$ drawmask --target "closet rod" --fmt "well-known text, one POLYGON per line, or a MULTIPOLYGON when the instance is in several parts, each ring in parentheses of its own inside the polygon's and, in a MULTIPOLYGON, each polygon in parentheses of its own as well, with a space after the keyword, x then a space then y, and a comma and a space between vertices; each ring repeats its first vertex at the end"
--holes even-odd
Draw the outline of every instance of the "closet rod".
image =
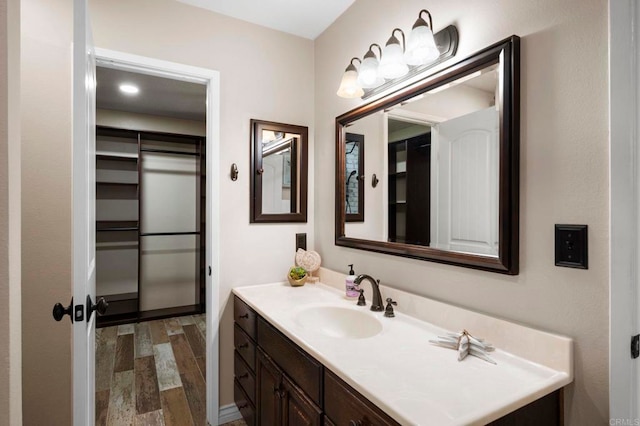
POLYGON ((200 153, 196 152, 172 151, 174 150, 153 149, 151 148, 141 148, 140 151, 143 152, 159 153, 170 154, 180 155, 195 156, 200 156, 200 153))
POLYGON ((193 232, 179 232, 149 233, 141 233, 140 235, 141 237, 154 236, 164 236, 185 235, 199 235, 201 231, 195 231, 193 232))

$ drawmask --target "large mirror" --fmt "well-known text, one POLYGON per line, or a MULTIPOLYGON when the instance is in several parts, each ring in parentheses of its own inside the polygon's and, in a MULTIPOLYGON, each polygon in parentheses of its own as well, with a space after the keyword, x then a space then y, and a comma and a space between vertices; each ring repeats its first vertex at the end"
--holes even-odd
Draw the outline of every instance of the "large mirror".
POLYGON ((251 120, 251 166, 252 170, 250 182, 251 202, 251 223, 268 222, 307 222, 307 145, 308 131, 307 127, 258 120, 251 120))
POLYGON ((336 165, 336 245, 344 246, 510 274, 518 274, 519 134, 519 37, 513 36, 414 84, 342 115, 337 118, 336 165), (349 142, 353 134, 360 135, 367 143, 367 173, 380 177, 379 186, 365 185, 363 221, 349 222, 347 197, 351 198, 349 183, 349 142))

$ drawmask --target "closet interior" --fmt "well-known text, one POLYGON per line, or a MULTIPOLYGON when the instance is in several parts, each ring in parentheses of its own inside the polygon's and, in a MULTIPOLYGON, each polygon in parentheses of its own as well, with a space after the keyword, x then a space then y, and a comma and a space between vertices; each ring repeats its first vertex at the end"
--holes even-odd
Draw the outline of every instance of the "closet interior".
MULTIPOLYGON (((101 327, 170 317, 205 313, 205 213, 206 199, 205 140, 204 136, 158 131, 154 128, 171 129, 171 122, 181 120, 129 111, 99 110, 96 131, 96 296, 105 298, 109 305, 106 314, 97 318, 97 326, 101 327), (107 116, 107 120, 100 120, 101 116, 107 116), (145 129, 135 129, 136 124, 145 129)), ((184 126, 177 126, 176 130, 185 130, 184 126)))

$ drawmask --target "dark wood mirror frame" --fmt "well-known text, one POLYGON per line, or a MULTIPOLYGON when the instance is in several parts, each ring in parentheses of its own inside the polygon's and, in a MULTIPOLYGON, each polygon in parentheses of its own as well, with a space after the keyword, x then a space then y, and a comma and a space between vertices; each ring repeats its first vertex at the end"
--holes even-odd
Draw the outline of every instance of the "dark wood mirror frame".
POLYGON ((250 153, 250 223, 274 223, 297 222, 307 222, 308 162, 308 127, 251 119, 250 124, 251 130, 250 153), (298 200, 299 208, 297 212, 272 214, 262 212, 262 177, 263 163, 261 137, 262 130, 269 130, 277 132, 291 133, 300 135, 300 140, 298 150, 292 147, 292 154, 299 150, 298 155, 292 155, 292 164, 299 168, 299 180, 291 179, 292 204, 298 200), (295 157, 299 158, 297 162, 295 157))
MULTIPOLYGON (((358 148, 358 166, 357 175, 355 176, 358 189, 358 202, 356 211, 353 213, 346 213, 346 222, 364 222, 364 202, 365 198, 364 165, 364 136, 359 134, 347 133, 345 143, 355 143, 358 148)), ((345 204, 347 200, 346 193, 345 194, 345 204)), ((345 192, 346 190, 346 182, 345 184, 345 192)), ((347 177, 347 182, 349 181, 347 177)))
POLYGON ((520 90, 520 38, 514 35, 434 74, 428 76, 412 85, 350 111, 336 118, 336 203, 335 245, 442 263, 513 275, 519 273, 519 154, 520 90), (380 111, 493 64, 497 64, 502 76, 500 90, 501 96, 496 101, 499 112, 499 193, 498 256, 494 257, 450 251, 409 244, 350 238, 345 235, 345 149, 346 125, 375 112, 380 111))

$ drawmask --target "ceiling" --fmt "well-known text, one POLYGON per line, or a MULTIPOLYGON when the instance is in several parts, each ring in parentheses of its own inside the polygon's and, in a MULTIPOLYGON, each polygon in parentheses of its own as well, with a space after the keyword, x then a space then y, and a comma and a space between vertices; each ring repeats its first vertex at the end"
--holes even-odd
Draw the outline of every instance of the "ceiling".
POLYGON ((205 121, 206 113, 206 85, 193 83, 148 75, 102 67, 97 67, 96 72, 97 85, 96 90, 96 104, 97 108, 173 117, 183 119, 205 121), (133 84, 139 87, 140 91, 135 95, 126 95, 119 90, 119 85, 123 83, 133 84))
POLYGON ((338 18, 355 0, 176 0, 183 3, 207 9, 220 14, 313 40, 318 36, 338 18))

